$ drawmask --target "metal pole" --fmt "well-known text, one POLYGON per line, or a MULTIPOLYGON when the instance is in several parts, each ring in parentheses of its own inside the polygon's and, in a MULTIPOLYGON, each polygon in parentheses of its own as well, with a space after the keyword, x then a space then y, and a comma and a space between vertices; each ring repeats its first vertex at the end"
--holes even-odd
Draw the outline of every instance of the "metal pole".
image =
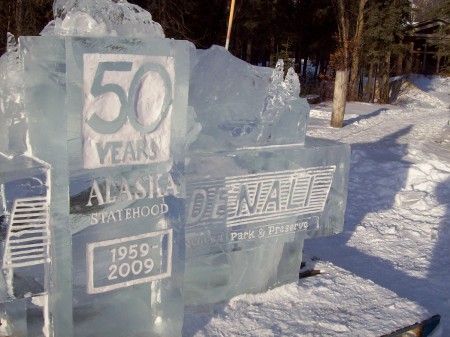
POLYGON ((228 51, 230 39, 231 33, 232 24, 234 15, 235 1, 236 0, 231 0, 231 5, 229 18, 227 34, 225 47, 228 51))

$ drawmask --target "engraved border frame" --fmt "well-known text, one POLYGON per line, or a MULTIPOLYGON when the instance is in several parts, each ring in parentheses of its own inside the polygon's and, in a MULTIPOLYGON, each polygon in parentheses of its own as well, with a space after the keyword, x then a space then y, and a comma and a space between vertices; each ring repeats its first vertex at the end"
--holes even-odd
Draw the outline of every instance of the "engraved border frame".
POLYGON ((171 229, 161 231, 143 234, 140 235, 92 243, 87 245, 87 253, 86 257, 87 269, 87 294, 95 294, 107 292, 113 290, 157 280, 163 279, 171 276, 172 270, 172 259, 173 237, 173 230, 171 229), (105 247, 114 245, 119 243, 123 243, 133 241, 160 236, 163 236, 168 234, 167 270, 165 273, 154 275, 147 277, 113 284, 99 287, 94 287, 94 249, 100 247, 105 247))

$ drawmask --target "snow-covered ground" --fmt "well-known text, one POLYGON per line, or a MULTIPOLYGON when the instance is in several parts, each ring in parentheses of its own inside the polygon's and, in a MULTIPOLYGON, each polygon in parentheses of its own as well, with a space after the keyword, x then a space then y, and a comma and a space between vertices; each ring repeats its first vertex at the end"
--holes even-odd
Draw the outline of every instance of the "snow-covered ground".
POLYGON ((320 269, 322 274, 279 287, 262 294, 242 295, 218 306, 210 313, 186 312, 184 336, 378 336, 437 314, 442 316, 440 329, 435 336, 450 336, 450 78, 431 78, 416 76, 411 79, 412 84, 404 86, 394 105, 348 103, 344 128, 330 129, 331 102, 322 103, 311 107, 308 135, 337 140, 352 145, 349 192, 344 233, 336 236, 306 240, 304 254, 308 269, 320 269))

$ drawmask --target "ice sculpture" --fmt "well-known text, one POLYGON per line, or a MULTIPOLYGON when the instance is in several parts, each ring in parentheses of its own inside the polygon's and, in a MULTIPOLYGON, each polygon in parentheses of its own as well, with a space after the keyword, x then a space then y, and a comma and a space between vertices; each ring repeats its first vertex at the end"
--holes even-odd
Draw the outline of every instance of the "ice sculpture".
POLYGON ((196 141, 189 147, 186 171, 187 189, 185 299, 187 305, 207 306, 230 298, 238 294, 261 292, 280 284, 297 280, 301 261, 304 238, 332 234, 342 232, 346 199, 350 146, 329 141, 305 137, 309 107, 305 99, 299 98, 300 85, 297 76, 291 68, 284 77, 282 60, 272 70, 255 67, 236 59, 221 47, 214 47, 209 50, 200 52, 191 79, 189 103, 195 110, 202 129, 196 141))
POLYGON ((292 68, 284 75, 282 60, 272 69, 251 66, 217 46, 205 51, 196 51, 188 42, 165 39, 161 28, 147 12, 122 0, 56 0, 54 6, 55 19, 43 31, 41 37, 20 37, 18 46, 9 35, 8 54, 0 59, 0 249, 0 336, 180 336, 184 305, 210 305, 244 292, 257 292, 297 278, 305 238, 342 231, 345 204, 349 154, 349 146, 338 143, 305 137, 309 108, 305 99, 299 98, 300 84, 292 68))

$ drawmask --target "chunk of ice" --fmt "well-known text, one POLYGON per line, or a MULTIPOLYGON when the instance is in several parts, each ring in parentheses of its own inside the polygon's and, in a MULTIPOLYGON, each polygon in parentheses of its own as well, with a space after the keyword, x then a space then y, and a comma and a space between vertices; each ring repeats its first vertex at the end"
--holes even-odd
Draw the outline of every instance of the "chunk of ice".
POLYGON ((113 36, 125 36, 137 38, 163 38, 164 34, 160 25, 152 20, 151 14, 140 7, 123 0, 118 1, 104 0, 55 0, 53 10, 55 19, 48 24, 41 33, 41 35, 82 36, 98 37, 113 36))

